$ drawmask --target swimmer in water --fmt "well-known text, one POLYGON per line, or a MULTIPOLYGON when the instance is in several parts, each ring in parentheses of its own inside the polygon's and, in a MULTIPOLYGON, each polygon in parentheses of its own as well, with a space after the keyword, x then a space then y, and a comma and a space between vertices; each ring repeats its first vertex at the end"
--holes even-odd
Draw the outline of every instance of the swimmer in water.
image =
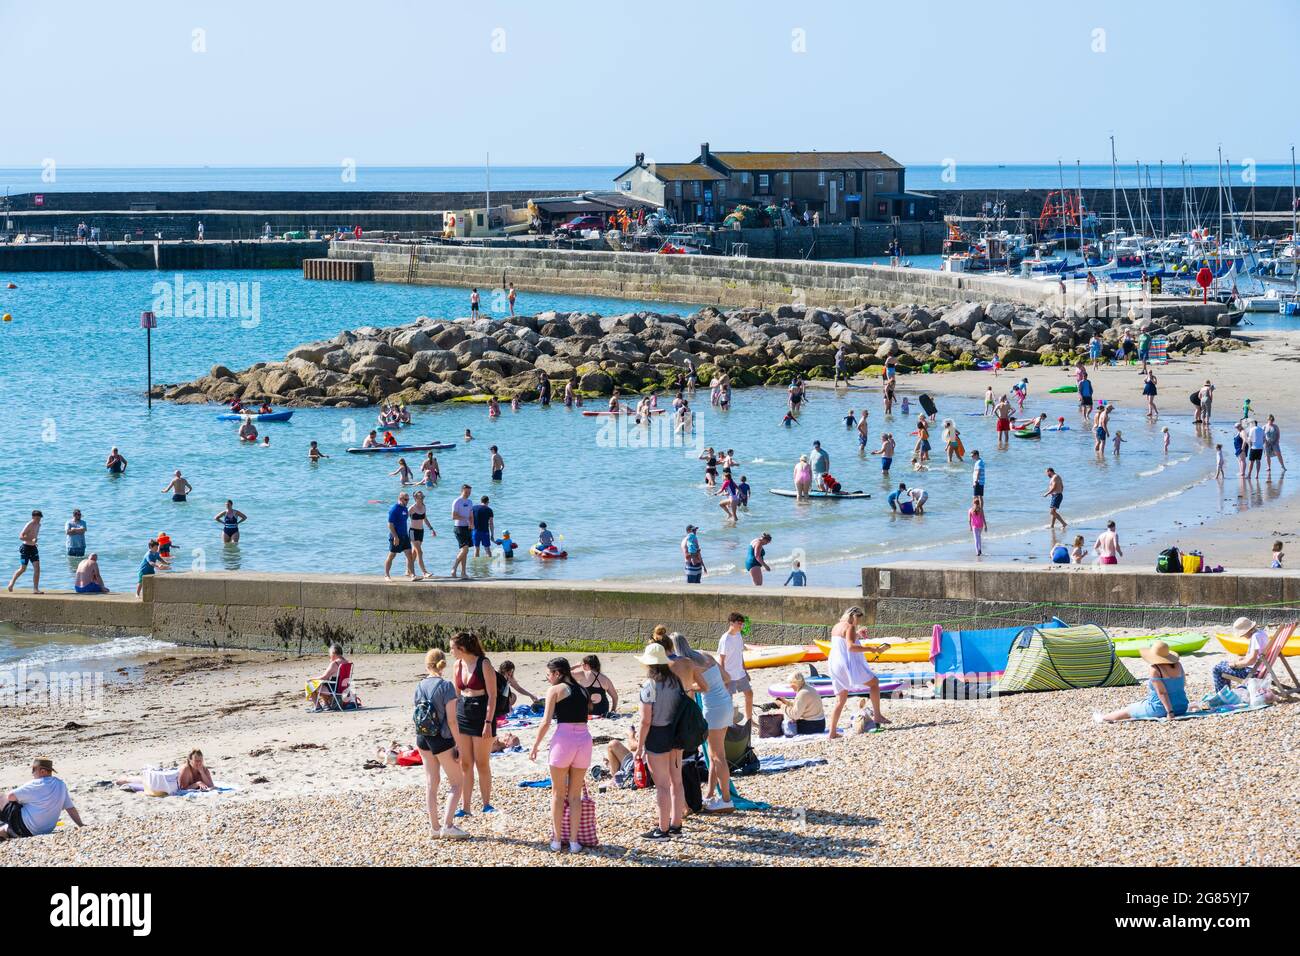
POLYGON ((412 470, 408 465, 404 457, 399 457, 397 467, 394 471, 389 473, 390 477, 395 476, 399 477, 400 484, 404 486, 413 484, 413 474, 412 470))
POLYGON ((179 469, 174 472, 174 476, 167 486, 163 489, 161 493, 166 494, 171 493, 173 502, 186 502, 188 493, 193 490, 191 484, 182 476, 182 472, 179 469))
POLYGON ((858 421, 857 430, 860 455, 865 455, 869 437, 868 420, 869 410, 864 408, 858 421))
POLYGON ((242 512, 235 509, 231 500, 226 500, 225 509, 216 515, 214 520, 222 525, 223 542, 229 544, 238 544, 240 537, 240 526, 248 517, 242 512))
POLYGON ((501 481, 503 477, 504 463, 503 457, 499 454, 497 446, 494 445, 490 447, 491 457, 491 480, 496 481, 501 481))
POLYGON ((474 440, 474 435, 473 437, 471 431, 468 427, 463 438, 463 442, 467 443, 474 440))
POLYGON ((489 419, 494 419, 500 417, 500 407, 498 399, 494 396, 489 399, 488 406, 489 419))
POLYGON ((511 404, 511 410, 516 413, 520 410, 521 404, 519 397, 517 396, 512 397, 511 404))
POLYGON ((259 447, 270 447, 270 440, 269 435, 264 437, 262 442, 259 447))
POLYGON ((799 424, 798 419, 793 414, 792 410, 787 410, 781 422, 782 426, 789 428, 796 424, 799 424))
POLYGON ((315 462, 328 457, 319 450, 317 441, 311 441, 308 453, 309 461, 315 462))
POLYGON ((574 389, 572 379, 566 381, 563 398, 563 403, 565 407, 572 407, 574 400, 574 389))
POLYGON ((422 476, 421 483, 430 487, 436 485, 440 478, 440 469, 437 460, 430 450, 421 465, 421 472, 422 476))
POLYGON ((380 447, 380 444, 377 438, 377 433, 375 430, 371 430, 363 441, 362 448, 371 448, 380 447))
POLYGON ((844 419, 846 430, 853 430, 856 424, 856 419, 854 410, 850 408, 844 419))
POLYGON ((127 461, 120 453, 118 447, 113 447, 105 463, 105 467, 111 474, 122 474, 126 469, 127 465, 127 461))
POLYGON ((247 442, 256 442, 258 437, 258 433, 251 420, 246 418, 241 424, 238 430, 239 440, 247 442))

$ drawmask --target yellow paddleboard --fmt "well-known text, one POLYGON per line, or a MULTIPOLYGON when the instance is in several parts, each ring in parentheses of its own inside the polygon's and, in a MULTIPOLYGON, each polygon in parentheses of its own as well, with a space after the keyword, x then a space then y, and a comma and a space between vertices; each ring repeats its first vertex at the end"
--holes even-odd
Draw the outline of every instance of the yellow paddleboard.
MULTIPOLYGON (((867 638, 867 645, 889 644, 888 649, 878 655, 859 646, 854 649, 866 654, 869 663, 880 662, 929 662, 932 643, 928 640, 922 641, 901 641, 897 639, 882 639, 878 641, 867 638)), ((829 656, 831 645, 829 641, 817 640, 816 645, 829 656)))
POLYGON ((750 670, 827 660, 824 650, 813 644, 802 645, 768 646, 755 645, 747 647, 743 656, 745 667, 750 670))
MULTIPOLYGON (((1215 634, 1216 639, 1225 650, 1238 656, 1244 656, 1247 651, 1248 641, 1227 633, 1215 634)), ((1291 637, 1283 647, 1282 655, 1286 657, 1293 657, 1300 656, 1300 633, 1291 637)))

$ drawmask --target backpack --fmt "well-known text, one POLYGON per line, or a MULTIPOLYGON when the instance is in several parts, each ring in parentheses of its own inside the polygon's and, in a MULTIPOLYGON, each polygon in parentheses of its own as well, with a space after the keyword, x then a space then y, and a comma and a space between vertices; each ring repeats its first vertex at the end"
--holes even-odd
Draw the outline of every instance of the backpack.
POLYGON ((1183 569, 1182 562, 1182 556, 1176 547, 1170 547, 1159 554, 1156 564, 1156 572, 1161 573, 1182 573, 1183 569))
POLYGON ((682 782, 686 803, 691 812, 697 814, 703 812, 703 785, 708 778, 708 771, 698 749, 689 756, 683 758, 681 771, 682 777, 682 782))
POLYGON ((685 752, 695 752, 707 739, 708 726, 700 707, 691 696, 684 694, 674 719, 673 730, 674 748, 681 749, 685 752))
POLYGON ((508 717, 510 709, 510 696, 511 692, 508 680, 498 671, 496 672, 497 688, 497 701, 494 715, 498 718, 508 717))
POLYGON ((417 734, 426 737, 437 737, 441 735, 443 725, 441 716, 433 701, 422 697, 416 701, 412 718, 417 734))

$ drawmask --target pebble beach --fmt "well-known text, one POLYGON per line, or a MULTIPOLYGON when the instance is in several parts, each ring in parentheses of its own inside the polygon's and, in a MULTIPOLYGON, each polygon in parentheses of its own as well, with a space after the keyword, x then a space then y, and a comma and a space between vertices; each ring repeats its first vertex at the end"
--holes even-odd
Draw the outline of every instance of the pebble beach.
MULTIPOLYGON (((464 825, 474 839, 443 843, 432 836, 426 816, 423 771, 377 762, 376 749, 411 741, 410 699, 423 667, 420 655, 359 656, 355 673, 363 710, 345 713, 306 714, 300 688, 322 661, 175 649, 144 661, 139 679, 110 686, 99 713, 18 710, 0 747, 0 785, 21 783, 33 752, 50 752, 88 826, 80 831, 66 823, 48 838, 0 843, 0 862, 10 865, 288 865, 315 862, 348 865, 809 865, 1118 866, 1291 865, 1300 853, 1300 836, 1292 826, 1300 792, 1293 765, 1299 737, 1293 704, 1203 720, 1098 725, 1090 715, 1140 700, 1145 688, 1128 687, 1017 695, 990 701, 886 700, 887 730, 829 741, 821 737, 753 739, 757 754, 824 760, 823 764, 735 779, 739 794, 770 809, 688 817, 682 837, 654 844, 640 838, 655 813, 652 792, 616 789, 607 778, 590 784, 597 803, 600 846, 575 855, 549 851, 549 792, 517 785, 546 776, 545 747, 535 764, 526 755, 537 726, 517 729, 524 752, 493 757, 495 815, 474 814, 464 825), (174 765, 193 745, 202 748, 218 784, 235 788, 229 793, 159 798, 116 790, 111 780, 151 764, 174 765)), ((641 669, 628 653, 601 657, 620 694, 619 710, 630 715, 641 669)), ((1214 640, 1184 661, 1193 700, 1210 691, 1210 669, 1224 654, 1214 640)), ((545 654, 514 654, 519 682, 535 693, 542 692, 545 654)), ((596 763, 604 756, 603 738, 622 739, 634 717, 592 721, 596 763)), ((765 689, 798 668, 753 670, 756 713, 770 700, 765 689)), ((1146 676, 1146 664, 1125 660, 1134 675, 1146 676)))

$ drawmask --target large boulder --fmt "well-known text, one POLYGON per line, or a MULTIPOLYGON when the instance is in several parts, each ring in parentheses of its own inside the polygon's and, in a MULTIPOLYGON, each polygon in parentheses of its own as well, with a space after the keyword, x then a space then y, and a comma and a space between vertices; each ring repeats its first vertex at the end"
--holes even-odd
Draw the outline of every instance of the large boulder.
POLYGON ((572 365, 559 358, 543 354, 538 356, 534 364, 536 368, 546 374, 547 378, 560 379, 569 379, 574 377, 574 369, 572 365))
POLYGON ((400 361, 405 360, 407 355, 399 351, 384 341, 376 339, 361 339, 347 347, 348 354, 356 361, 371 356, 385 357, 400 361))
POLYGON ((286 360, 295 359, 303 359, 319 366, 325 354, 337 347, 334 343, 322 341, 300 345, 291 350, 286 356, 286 360))
POLYGON ((491 339, 485 336, 480 336, 473 338, 467 338, 456 344, 451 350, 460 362, 467 364, 475 360, 482 358, 485 353, 490 350, 494 343, 491 339))
POLYGON ((377 376, 393 377, 402 363, 399 359, 380 355, 368 355, 354 362, 347 370, 351 377, 362 380, 370 380, 377 376))
POLYGON ((985 317, 985 311, 982 304, 974 302, 965 302, 952 307, 944 312, 943 317, 948 326, 954 330, 958 329, 968 333, 973 331, 977 323, 981 322, 985 317))
POLYGON ((433 349, 438 347, 431 335, 423 329, 417 327, 402 330, 395 334, 390 342, 393 348, 409 356, 421 351, 433 349))

